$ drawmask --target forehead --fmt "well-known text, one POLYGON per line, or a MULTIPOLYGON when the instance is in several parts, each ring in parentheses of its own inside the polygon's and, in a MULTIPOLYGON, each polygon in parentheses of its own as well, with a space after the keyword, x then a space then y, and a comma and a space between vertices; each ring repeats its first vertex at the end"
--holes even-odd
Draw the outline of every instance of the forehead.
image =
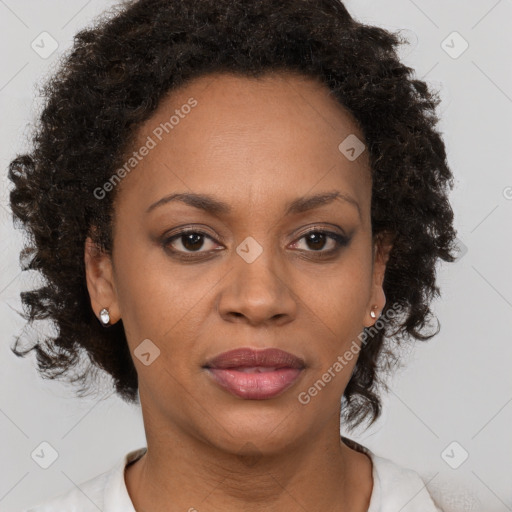
POLYGON ((363 136, 351 114, 339 104, 326 86, 317 80, 294 73, 275 73, 256 78, 223 73, 217 73, 199 77, 165 96, 152 116, 139 129, 135 151, 145 145, 152 148, 137 162, 136 168, 122 182, 123 195, 135 194, 148 205, 166 193, 179 192, 205 192, 230 200, 264 197, 267 203, 269 198, 285 196, 288 203, 290 198, 319 190, 334 189, 359 197, 360 202, 367 202, 371 184, 367 150, 353 161, 339 148, 347 140, 357 140, 363 146, 363 136))

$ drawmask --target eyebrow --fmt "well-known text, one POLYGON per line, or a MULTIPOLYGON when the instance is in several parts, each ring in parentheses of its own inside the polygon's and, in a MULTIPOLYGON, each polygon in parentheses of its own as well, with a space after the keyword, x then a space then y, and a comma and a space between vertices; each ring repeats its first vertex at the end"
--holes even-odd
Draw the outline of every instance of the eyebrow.
MULTIPOLYGON (((167 204, 173 201, 179 201, 196 208, 217 216, 226 215, 230 214, 232 210, 231 206, 213 197, 206 194, 188 193, 175 193, 164 197, 149 206, 145 212, 148 213, 160 206, 167 204)), ((336 200, 346 202, 356 207, 360 218, 361 212, 359 204, 355 199, 348 195, 335 190, 327 192, 321 193, 314 195, 300 197, 287 203, 285 209, 285 215, 302 213, 331 203, 336 200)))

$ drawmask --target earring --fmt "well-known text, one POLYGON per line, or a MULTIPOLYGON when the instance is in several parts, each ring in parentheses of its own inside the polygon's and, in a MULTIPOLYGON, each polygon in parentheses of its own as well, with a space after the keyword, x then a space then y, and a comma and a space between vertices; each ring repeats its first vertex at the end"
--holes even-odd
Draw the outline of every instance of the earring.
POLYGON ((372 310, 371 309, 370 314, 371 318, 375 319, 376 318, 376 314, 373 310, 373 309, 377 309, 377 306, 374 306, 372 310))
POLYGON ((108 309, 104 308, 100 311, 100 317, 101 321, 104 326, 108 326, 110 322, 110 317, 108 309))

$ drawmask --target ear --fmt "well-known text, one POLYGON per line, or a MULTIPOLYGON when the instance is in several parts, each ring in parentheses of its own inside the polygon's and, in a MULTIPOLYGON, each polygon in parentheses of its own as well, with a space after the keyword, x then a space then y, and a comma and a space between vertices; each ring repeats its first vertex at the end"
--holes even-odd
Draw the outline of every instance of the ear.
POLYGON ((94 243, 90 237, 87 237, 84 246, 84 257, 86 276, 86 281, 92 308, 99 320, 102 308, 107 308, 111 317, 110 325, 116 323, 121 317, 119 309, 115 285, 113 268, 111 256, 103 251, 94 243))
POLYGON ((377 235, 374 240, 373 251, 373 266, 372 285, 369 303, 367 305, 367 313, 366 311, 364 326, 369 327, 373 325, 379 317, 386 304, 386 299, 383 287, 383 283, 387 264, 391 250, 393 246, 393 237, 391 233, 384 232, 377 235), (376 318, 372 318, 370 314, 372 310, 376 313, 376 318))

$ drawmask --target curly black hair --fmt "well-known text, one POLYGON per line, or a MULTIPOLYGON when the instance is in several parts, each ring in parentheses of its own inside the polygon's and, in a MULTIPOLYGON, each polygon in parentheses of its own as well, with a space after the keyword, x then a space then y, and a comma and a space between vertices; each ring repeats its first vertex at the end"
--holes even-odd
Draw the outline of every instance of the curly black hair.
POLYGON ((49 319, 57 329, 55 337, 43 336, 29 350, 19 351, 20 334, 11 350, 20 357, 35 349, 39 373, 45 378, 61 378, 81 386, 76 393, 81 396, 92 386, 89 377, 101 368, 111 377, 117 394, 127 402, 138 403, 138 381, 121 320, 107 329, 100 325, 91 307, 85 278, 84 241, 88 235, 104 252, 112 253, 112 223, 116 188, 100 201, 93 191, 106 182, 131 152, 139 126, 155 111, 164 95, 195 78, 220 71, 254 78, 270 72, 294 72, 321 80, 361 127, 369 154, 372 179, 371 221, 373 237, 392 232, 393 242, 383 285, 387 301, 383 315, 392 307, 402 310, 365 342, 342 399, 344 424, 351 429, 368 419, 373 423, 381 413, 380 386, 387 387, 381 376, 398 363, 397 349, 403 339, 427 340, 440 331, 430 332, 430 320, 437 320, 430 309, 431 301, 440 294, 436 281, 436 261, 454 262, 455 240, 453 213, 447 196, 454 183, 441 134, 437 131, 439 95, 414 76, 414 70, 401 63, 396 49, 408 42, 399 34, 355 21, 340 0, 137 0, 118 5, 75 35, 73 46, 63 58, 58 70, 41 88, 44 100, 29 152, 18 156, 9 163, 9 177, 13 184, 9 199, 16 228, 21 226, 30 237, 19 258, 23 270, 37 270, 45 279, 42 287, 20 293, 27 322, 49 319), (87 364, 80 364, 82 354, 87 364))

